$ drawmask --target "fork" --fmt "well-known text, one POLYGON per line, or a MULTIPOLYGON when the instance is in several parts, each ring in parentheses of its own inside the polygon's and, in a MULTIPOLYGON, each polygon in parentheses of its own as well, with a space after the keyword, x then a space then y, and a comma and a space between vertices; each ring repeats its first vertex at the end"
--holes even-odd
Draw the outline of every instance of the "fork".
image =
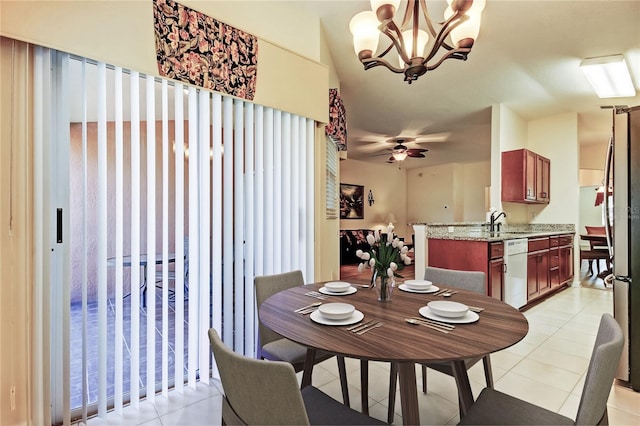
POLYGON ((295 313, 299 313, 303 311, 305 311, 311 308, 317 307, 323 303, 321 302, 316 302, 311 304, 310 304, 294 310, 295 313))
POLYGON ((412 318, 412 319, 426 323, 449 330, 453 330, 455 327, 454 325, 438 321, 425 318, 415 317, 412 318))
POLYGON ((321 293, 314 291, 310 291, 304 294, 307 296, 308 296, 316 298, 322 300, 326 299, 329 296, 324 295, 321 293))
POLYGON ((363 322, 347 328, 347 330, 355 332, 367 327, 376 321, 374 320, 368 320, 370 321, 363 322))
POLYGON ((365 328, 361 330, 356 332, 357 335, 361 335, 373 329, 383 326, 383 323, 379 322, 377 323, 372 325, 365 328))

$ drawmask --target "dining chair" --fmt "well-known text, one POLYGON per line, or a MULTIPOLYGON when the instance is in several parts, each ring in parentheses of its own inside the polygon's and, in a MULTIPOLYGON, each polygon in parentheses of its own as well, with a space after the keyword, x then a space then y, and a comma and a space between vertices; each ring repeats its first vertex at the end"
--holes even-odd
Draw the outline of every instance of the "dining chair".
MULTIPOLYGON (((592 266, 595 261, 598 276, 600 273, 600 260, 605 260, 607 270, 610 269, 610 261, 608 247, 604 244, 597 241, 589 240, 589 251, 585 253, 584 259, 588 260, 589 264, 589 275, 593 275, 593 270, 592 266)), ((594 235, 605 235, 606 231, 604 226, 585 226, 587 234, 594 235)), ((583 258, 581 255, 581 261, 583 258)))
MULTIPOLYGON (((306 347, 285 338, 265 326, 258 315, 258 358, 276 361, 284 361, 290 363, 296 372, 303 371, 307 351, 306 347)), ((281 291, 304 284, 304 277, 300 270, 278 274, 263 276, 256 276, 254 280, 256 300, 258 309, 267 298, 281 291)), ((336 356, 337 360, 344 404, 350 406, 347 382, 346 369, 344 357, 336 356)), ((330 358, 335 355, 320 351, 315 351, 315 364, 330 358)))
POLYGON ((587 372, 575 421, 569 418, 501 392, 494 389, 486 388, 481 392, 478 398, 458 424, 464 425, 585 425, 608 424, 607 402, 624 344, 624 338, 621 327, 610 314, 602 314, 599 327, 587 372))
MULTIPOLYGON (((455 288, 475 292, 481 294, 485 294, 485 273, 480 271, 466 271, 446 269, 434 267, 426 267, 425 271, 424 278, 439 286, 443 286, 447 288, 455 288)), ((431 363, 422 365, 422 388, 424 393, 427 393, 427 367, 448 375, 453 377, 454 375, 451 363, 431 363)), ((489 354, 483 357, 475 358, 465 360, 465 366, 467 370, 482 359, 485 374, 486 386, 493 389, 493 378, 491 364, 489 354)), ((395 398, 397 375, 397 365, 392 364, 390 371, 390 381, 388 415, 388 422, 392 423, 395 404, 395 398)))
MULTIPOLYGON (((189 270, 189 238, 185 236, 184 241, 184 279, 183 283, 184 289, 184 300, 188 299, 188 292, 189 284, 188 286, 189 270)), ((156 287, 161 288, 161 285, 158 285, 158 283, 162 283, 163 275, 161 270, 156 270, 156 287)), ((167 278, 170 281, 176 281, 176 274, 174 269, 168 271, 167 278)), ((175 298, 175 290, 168 290, 171 294, 170 298, 175 298)))
POLYGON ((224 394, 222 405, 222 425, 381 425, 385 423, 360 413, 338 402, 313 386, 307 386, 300 391, 293 366, 289 362, 259 360, 245 357, 230 350, 221 340, 215 329, 209 329, 208 333, 211 347, 220 375, 224 394))

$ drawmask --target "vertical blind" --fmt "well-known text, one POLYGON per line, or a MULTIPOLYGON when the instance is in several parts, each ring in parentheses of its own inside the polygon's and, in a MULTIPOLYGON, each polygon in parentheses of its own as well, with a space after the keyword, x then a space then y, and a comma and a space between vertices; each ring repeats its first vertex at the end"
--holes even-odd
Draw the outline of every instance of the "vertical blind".
MULTIPOLYGON (((54 95, 68 98, 69 114, 61 114, 72 163, 65 178, 70 192, 71 232, 66 248, 71 255, 72 272, 63 284, 70 293, 71 304, 66 308, 72 342, 76 330, 83 330, 77 364, 73 345, 56 368, 71 364, 66 390, 75 419, 96 412, 103 417, 111 407, 120 415, 125 404, 137 408, 142 397, 152 402, 158 392, 162 396, 217 376, 207 337, 208 328, 218 329, 227 345, 243 355, 255 356, 257 310, 254 301, 253 277, 301 268, 307 280, 313 279, 314 142, 315 124, 311 119, 96 62, 64 55, 65 67, 55 68, 50 76, 61 75, 73 89, 54 95)), ((44 66, 37 71, 42 77, 51 72, 44 66)), ((42 48, 41 55, 53 54, 42 48)))
POLYGON ((331 138, 327 137, 326 140, 326 177, 325 181, 326 199, 325 198, 326 206, 326 218, 330 219, 334 219, 338 217, 338 165, 339 163, 336 143, 331 138))

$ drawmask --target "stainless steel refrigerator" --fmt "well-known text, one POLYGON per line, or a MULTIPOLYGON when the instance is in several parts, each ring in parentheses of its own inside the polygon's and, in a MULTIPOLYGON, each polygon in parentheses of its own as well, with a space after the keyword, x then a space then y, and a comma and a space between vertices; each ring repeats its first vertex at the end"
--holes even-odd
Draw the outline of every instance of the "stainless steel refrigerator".
POLYGON ((608 281, 613 283, 614 299, 614 317, 621 326, 625 335, 625 346, 616 377, 628 382, 634 390, 640 391, 640 106, 631 108, 625 107, 615 107, 613 113, 613 131, 605 169, 605 187, 612 185, 612 203, 609 197, 605 195, 606 228, 610 253, 613 261, 613 275, 608 277, 608 281))

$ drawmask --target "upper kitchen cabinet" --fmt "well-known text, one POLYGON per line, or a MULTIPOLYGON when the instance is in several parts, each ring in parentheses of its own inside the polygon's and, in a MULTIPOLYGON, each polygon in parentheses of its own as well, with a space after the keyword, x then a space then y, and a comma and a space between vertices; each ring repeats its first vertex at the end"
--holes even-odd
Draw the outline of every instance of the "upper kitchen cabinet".
POLYGON ((549 194, 550 184, 550 160, 527 149, 521 149, 517 150, 502 152, 502 202, 534 203, 547 204, 550 200, 549 194))

